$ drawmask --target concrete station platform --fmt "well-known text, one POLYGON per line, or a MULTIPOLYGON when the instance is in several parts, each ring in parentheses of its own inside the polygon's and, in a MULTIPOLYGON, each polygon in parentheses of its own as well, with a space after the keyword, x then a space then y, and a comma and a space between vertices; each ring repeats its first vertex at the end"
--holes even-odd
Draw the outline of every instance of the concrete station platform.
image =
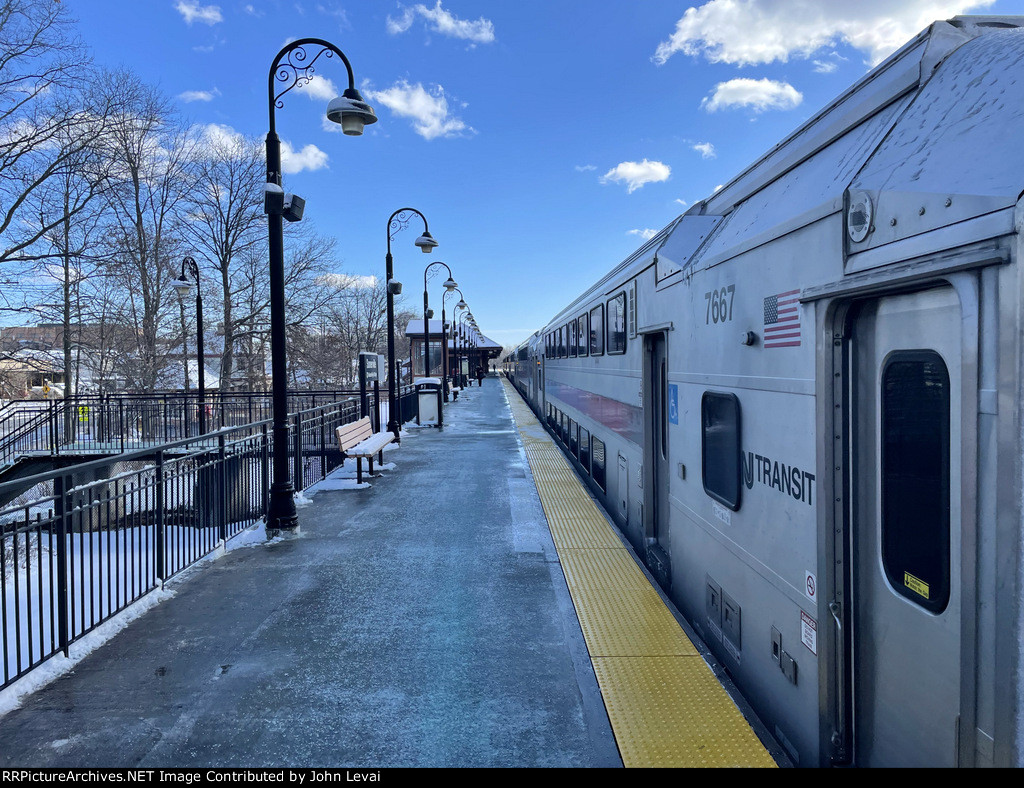
MULTIPOLYGON (((637 702, 621 694, 602 700, 601 689, 622 683, 604 674, 600 686, 545 514, 529 463, 543 438, 534 426, 516 426, 502 380, 491 376, 446 406, 444 429, 411 428, 401 447, 384 458, 397 465, 365 489, 323 490, 299 510, 301 533, 295 538, 230 552, 168 587, 176 593, 0 720, 0 767, 108 766, 607 767, 625 765, 658 765, 636 759, 637 702), (605 703, 617 724, 614 734, 605 703)), ((708 727, 741 744, 745 760, 663 760, 663 765, 774 765, 730 700, 720 693, 730 717, 726 728, 708 727)), ((707 668, 690 646, 687 665, 707 668)), ((690 710, 690 719, 709 718, 704 707, 690 710)), ((664 756, 664 736, 654 748, 664 756)), ((602 665, 636 660, 597 660, 602 665)))

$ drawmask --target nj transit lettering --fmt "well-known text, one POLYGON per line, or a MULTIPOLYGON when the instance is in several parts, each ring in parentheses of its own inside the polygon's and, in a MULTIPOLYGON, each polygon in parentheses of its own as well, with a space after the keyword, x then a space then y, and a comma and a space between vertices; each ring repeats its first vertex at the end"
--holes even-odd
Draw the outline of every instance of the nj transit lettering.
POLYGON ((790 495, 795 499, 813 506, 813 491, 815 475, 802 470, 794 465, 789 465, 752 452, 741 452, 743 479, 747 489, 753 488, 755 481, 790 495))

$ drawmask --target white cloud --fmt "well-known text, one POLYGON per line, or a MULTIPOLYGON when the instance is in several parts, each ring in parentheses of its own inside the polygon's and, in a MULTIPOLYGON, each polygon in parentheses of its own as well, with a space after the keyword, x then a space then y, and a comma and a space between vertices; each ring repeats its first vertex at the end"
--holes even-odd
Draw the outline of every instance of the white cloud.
POLYGON ((595 165, 576 165, 574 169, 578 172, 586 172, 593 171, 597 169, 595 165))
POLYGON ((264 16, 264 12, 257 9, 250 3, 244 6, 244 11, 248 14, 260 18, 264 16))
POLYGON ((328 6, 322 3, 318 3, 316 9, 319 13, 330 16, 334 16, 338 20, 339 28, 343 30, 346 29, 351 29, 346 10, 335 5, 328 6))
POLYGON ((703 143, 696 143, 691 146, 693 150, 700 153, 703 159, 707 159, 716 158, 716 151, 713 144, 708 142, 703 143))
POLYGON ((368 89, 364 92, 369 101, 375 101, 387 107, 398 116, 411 119, 416 133, 428 140, 440 137, 457 137, 467 133, 476 133, 463 120, 450 114, 447 100, 442 87, 438 85, 430 92, 419 83, 412 85, 403 80, 386 89, 379 91, 368 89))
POLYGON ((819 73, 823 73, 825 74, 834 72, 838 67, 838 63, 832 61, 813 60, 814 68, 814 72, 819 73))
POLYGON ((389 33, 394 35, 406 32, 411 28, 417 15, 423 18, 431 30, 444 35, 477 43, 490 43, 495 40, 494 27, 491 21, 481 17, 475 21, 462 20, 443 8, 440 0, 432 9, 420 4, 410 7, 399 4, 401 16, 394 18, 389 15, 386 20, 386 26, 389 33))
POLYGON ((212 123, 199 127, 199 136, 201 144, 208 149, 214 149, 225 150, 231 148, 244 146, 245 137, 231 127, 223 124, 212 123))
POLYGON ((679 20, 671 37, 659 45, 652 59, 661 65, 677 52, 704 57, 709 61, 745 65, 785 61, 791 56, 807 58, 821 48, 842 41, 866 53, 871 64, 877 64, 932 22, 992 5, 996 0, 864 0, 840 3, 829 0, 710 0, 697 7, 690 7, 679 20))
POLYGON ((802 94, 787 83, 763 79, 757 80, 745 78, 737 78, 716 85, 712 96, 703 98, 701 106, 711 113, 723 108, 748 107, 757 113, 772 109, 791 109, 799 105, 803 99, 802 94))
POLYGON ((289 142, 281 141, 282 171, 286 174, 294 174, 304 170, 315 171, 326 167, 328 162, 328 155, 313 144, 308 144, 298 151, 294 150, 289 142))
POLYGON ((199 101, 207 102, 211 101, 216 97, 220 95, 220 91, 215 87, 212 91, 196 90, 185 91, 177 96, 178 99, 188 103, 199 101))
POLYGON ((176 10, 182 15, 187 24, 191 25, 195 21, 199 21, 211 26, 224 20, 219 6, 210 5, 208 6, 202 6, 197 2, 188 2, 185 0, 180 0, 175 5, 176 10))
POLYGON ((673 201, 686 208, 689 204, 687 201, 682 199, 677 198, 673 201))
POLYGON ((648 228, 644 229, 637 229, 629 230, 627 234, 640 236, 645 240, 649 240, 655 236, 659 232, 655 229, 648 228))
POLYGON ((312 100, 325 101, 329 101, 341 95, 341 92, 330 79, 314 73, 311 81, 307 82, 303 81, 296 85, 297 90, 312 100))
POLYGON ((368 275, 356 275, 332 273, 318 276, 315 283, 340 290, 349 288, 362 289, 369 289, 377 286, 378 280, 376 276, 368 275))
POLYGON ((647 183, 665 181, 670 177, 671 171, 670 167, 662 162, 650 161, 645 158, 642 162, 629 161, 620 163, 614 168, 608 171, 601 179, 602 183, 612 182, 625 183, 627 187, 627 192, 631 193, 640 188, 647 183))

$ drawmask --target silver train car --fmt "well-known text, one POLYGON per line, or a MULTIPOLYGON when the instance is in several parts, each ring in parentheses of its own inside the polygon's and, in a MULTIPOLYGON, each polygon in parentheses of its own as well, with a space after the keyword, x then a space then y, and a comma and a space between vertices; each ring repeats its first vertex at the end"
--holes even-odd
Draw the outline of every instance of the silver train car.
POLYGON ((1021 766, 1024 762, 1022 559, 1024 475, 1024 277, 1021 234, 1024 217, 1024 65, 1024 17, 959 17, 931 25, 719 191, 681 216, 590 288, 505 359, 506 373, 548 426, 649 569, 727 669, 763 721, 800 766, 1021 766))

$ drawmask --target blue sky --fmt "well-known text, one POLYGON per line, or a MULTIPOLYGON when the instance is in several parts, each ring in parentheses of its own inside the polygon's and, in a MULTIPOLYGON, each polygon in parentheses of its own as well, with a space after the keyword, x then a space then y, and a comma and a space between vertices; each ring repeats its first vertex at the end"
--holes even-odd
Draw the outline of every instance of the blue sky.
MULTIPOLYGON (((284 44, 301 37, 322 37, 340 47, 352 62, 357 83, 380 118, 362 137, 348 137, 324 126, 325 103, 345 86, 344 64, 320 58, 322 78, 305 94, 289 93, 277 115, 278 133, 293 153, 285 161, 285 188, 306 198, 305 220, 338 241, 340 271, 383 278, 387 216, 407 205, 423 211, 440 246, 429 258, 412 246, 421 229, 413 223, 394 240, 395 268, 411 307, 420 304, 424 266, 433 259, 448 262, 483 332, 502 344, 520 342, 656 230, 725 183, 928 23, 958 14, 1024 14, 1024 0, 710 0, 706 2, 558 0, 487 3, 447 0, 420 3, 356 0, 65 0, 80 23, 79 32, 100 65, 128 67, 172 97, 191 123, 263 139, 268 128, 266 87, 270 64, 284 44)), ((439 306, 442 276, 430 282, 431 306, 439 306)))

